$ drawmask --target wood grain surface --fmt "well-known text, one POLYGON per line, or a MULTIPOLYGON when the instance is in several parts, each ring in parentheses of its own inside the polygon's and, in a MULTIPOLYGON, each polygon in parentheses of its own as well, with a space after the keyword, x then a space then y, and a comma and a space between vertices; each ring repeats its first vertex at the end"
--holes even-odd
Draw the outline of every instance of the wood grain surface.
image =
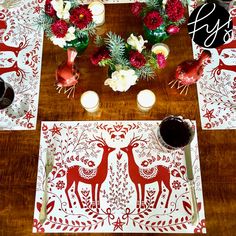
MULTIPOLYGON (((139 81, 137 85, 133 86, 126 93, 113 92, 110 87, 104 85, 104 81, 107 77, 107 68, 96 67, 91 64, 89 58, 94 49, 93 39, 90 39, 90 43, 87 49, 77 60, 81 74, 74 99, 67 99, 64 94, 58 94, 55 88, 55 69, 66 57, 66 52, 53 44, 45 38, 44 45, 38 116, 37 129, 33 131, 0 131, 0 235, 31 235, 32 229, 39 147, 40 127, 41 121, 54 121, 69 120, 73 121, 86 120, 149 120, 162 119, 169 114, 180 115, 197 121, 198 136, 205 208, 207 232, 207 236, 235 236, 236 220, 236 180, 235 173, 236 143, 235 139, 236 131, 232 130, 203 131, 201 128, 196 89, 195 85, 191 86, 187 96, 182 95, 175 89, 170 89, 168 84, 174 77, 174 72, 177 65, 184 60, 193 58, 190 39, 185 25, 179 34, 172 37, 165 42, 171 48, 167 67, 161 71, 157 71, 157 79, 149 81, 139 81), (90 114, 84 111, 79 102, 81 93, 87 90, 94 90, 99 94, 101 103, 99 111, 94 114, 90 114), (156 94, 157 101, 151 112, 143 113, 137 109, 136 100, 137 93, 141 90, 148 88, 156 94)), ((106 5, 106 23, 98 29, 98 34, 102 35, 110 30, 127 38, 131 32, 142 33, 142 23, 130 15, 129 4, 117 4, 115 5, 106 5)))

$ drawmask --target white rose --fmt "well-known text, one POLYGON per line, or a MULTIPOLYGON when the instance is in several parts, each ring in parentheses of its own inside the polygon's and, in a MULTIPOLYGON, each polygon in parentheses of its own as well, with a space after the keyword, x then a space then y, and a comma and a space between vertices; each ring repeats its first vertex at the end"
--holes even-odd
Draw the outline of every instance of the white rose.
POLYGON ((141 35, 137 37, 132 34, 131 34, 127 40, 127 43, 130 45, 140 53, 141 53, 144 48, 145 48, 144 44, 148 42, 146 39, 145 41, 141 35))
POLYGON ((52 0, 51 4, 52 4, 53 7, 56 12, 57 16, 59 19, 63 19, 65 20, 69 19, 70 16, 69 11, 71 7, 71 3, 69 1, 65 1, 65 8, 64 5, 64 1, 62 0, 52 0))
POLYGON ((128 90, 132 85, 135 85, 138 78, 138 76, 136 75, 134 70, 130 69, 126 70, 120 70, 113 72, 111 76, 113 78, 108 78, 104 83, 104 85, 108 85, 114 90, 112 91, 117 91, 124 92, 128 90))
POLYGON ((63 48, 66 44, 67 40, 68 42, 74 40, 76 37, 74 33, 75 33, 75 28, 71 26, 72 27, 69 27, 67 32, 65 36, 66 37, 61 38, 55 37, 57 36, 52 36, 50 39, 53 43, 54 44, 59 46, 63 48))
POLYGON ((52 44, 57 45, 62 48, 66 45, 66 41, 65 38, 58 38, 55 36, 53 36, 49 39, 54 43, 52 44))
POLYGON ((167 0, 163 0, 162 2, 163 8, 164 10, 167 3, 167 0))
POLYGON ((75 33, 75 29, 72 25, 71 27, 69 27, 67 32, 65 36, 65 40, 67 41, 71 41, 75 39, 76 38, 75 33))

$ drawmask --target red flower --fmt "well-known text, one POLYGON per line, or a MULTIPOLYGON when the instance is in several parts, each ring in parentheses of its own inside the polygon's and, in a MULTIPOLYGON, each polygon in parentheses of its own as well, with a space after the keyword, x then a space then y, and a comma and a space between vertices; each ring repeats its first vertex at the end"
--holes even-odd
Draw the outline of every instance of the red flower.
POLYGON ((56 15, 56 11, 55 10, 51 4, 51 1, 53 0, 46 0, 45 5, 45 13, 50 16, 52 17, 56 15))
POLYGON ((86 27, 91 21, 92 23, 92 13, 88 7, 84 6, 80 6, 75 8, 70 12, 70 19, 71 23, 75 25, 77 28, 82 29, 86 27))
POLYGON ((59 21, 55 21, 51 26, 52 33, 58 38, 62 38, 65 37, 66 34, 68 30, 68 26, 66 22, 67 21, 61 20, 57 20, 59 21))
POLYGON ((43 123, 42 130, 43 131, 47 131, 48 130, 48 126, 44 124, 43 123))
POLYGON ((184 8, 181 2, 179 1, 181 0, 168 0, 167 4, 166 5, 166 12, 170 20, 174 22, 178 21, 184 17, 184 8))
POLYGON ((176 181, 173 181, 172 186, 174 189, 179 190, 181 188, 181 184, 178 180, 174 180, 176 181))
POLYGON ((160 67, 158 68, 164 68, 166 65, 166 61, 165 57, 162 53, 158 53, 156 56, 158 66, 160 67))
POLYGON ((132 51, 134 50, 130 51, 129 58, 130 63, 133 67, 138 68, 140 68, 145 65, 146 61, 146 60, 144 56, 145 55, 143 55, 137 51, 132 51))
POLYGON ((205 124, 204 128, 207 128, 209 129, 213 126, 209 123, 206 123, 208 124, 205 124))
POLYGON ((141 165, 144 167, 147 167, 149 165, 148 161, 144 160, 146 161, 142 161, 141 165))
POLYGON ((131 11, 133 15, 137 17, 140 16, 141 11, 142 13, 143 4, 139 2, 135 2, 131 4, 131 11))
POLYGON ((88 161, 88 166, 90 167, 94 167, 95 165, 96 164, 92 161, 88 161))
POLYGON ((105 59, 111 58, 110 57, 109 53, 110 55, 110 53, 108 49, 104 46, 103 46, 99 48, 95 51, 95 52, 90 58, 90 59, 92 63, 92 64, 97 65, 98 65, 99 62, 105 59))
POLYGON ((201 220, 201 221, 194 230, 194 233, 201 233, 201 234, 206 232, 206 228, 205 219, 201 220))
POLYGON ((33 222, 33 226, 36 230, 37 233, 41 233, 45 232, 45 230, 40 222, 36 219, 34 219, 33 222))
POLYGON ((155 190, 147 190, 148 196, 151 197, 155 194, 155 190))
POLYGON ((56 187, 58 190, 62 190, 65 186, 65 185, 64 181, 59 181, 56 183, 56 187))
POLYGON ((180 28, 179 27, 174 25, 171 25, 167 27, 166 32, 171 35, 178 33, 180 30, 180 28))
POLYGON ((163 22, 163 20, 159 12, 157 11, 151 11, 149 12, 148 12, 144 19, 144 23, 150 30, 154 30, 158 28, 163 22))

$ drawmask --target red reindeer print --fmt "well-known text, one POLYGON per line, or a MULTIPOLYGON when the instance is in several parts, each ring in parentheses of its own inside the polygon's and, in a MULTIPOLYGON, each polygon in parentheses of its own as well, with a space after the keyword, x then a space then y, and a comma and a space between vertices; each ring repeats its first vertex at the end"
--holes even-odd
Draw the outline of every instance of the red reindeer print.
POLYGON ((0 13, 0 43, 2 41, 3 37, 3 35, 6 29, 7 29, 7 25, 5 19, 5 15, 2 13, 0 13))
POLYGON ((121 150, 125 152, 127 154, 128 158, 128 167, 129 175, 131 180, 135 185, 137 196, 137 208, 144 208, 145 206, 144 200, 145 198, 145 185, 150 183, 157 182, 159 187, 159 191, 156 198, 154 205, 154 208, 158 207, 157 206, 158 201, 162 193, 162 183, 165 185, 168 190, 168 195, 165 207, 167 209, 172 190, 170 184, 170 172, 168 168, 162 165, 158 165, 152 168, 143 169, 138 166, 135 161, 135 159, 133 153, 133 149, 139 146, 138 142, 142 142, 147 143, 147 141, 142 139, 142 135, 141 137, 133 137, 128 145, 128 146, 121 148, 121 150), (139 184, 141 188, 141 205, 140 203, 140 199, 139 184))
POLYGON ((107 176, 108 168, 108 157, 111 152, 115 150, 115 148, 110 147, 106 144, 105 140, 101 137, 95 137, 94 135, 94 140, 89 140, 89 143, 96 142, 98 147, 103 149, 103 152, 101 161, 98 167, 94 169, 85 168, 78 165, 75 165, 69 168, 68 168, 66 177, 67 181, 67 184, 65 190, 69 205, 70 208, 72 208, 72 205, 69 197, 68 192, 72 185, 75 183, 75 193, 79 202, 81 208, 83 208, 83 205, 78 190, 78 186, 80 182, 86 183, 91 185, 92 199, 92 207, 95 208, 100 208, 100 189, 102 184, 105 180, 107 176), (97 189, 95 192, 96 186, 97 184, 97 189), (95 195, 96 197, 96 202, 95 199, 95 195))
POLYGON ((15 72, 18 77, 20 77, 21 75, 22 79, 26 77, 26 72, 20 68, 19 68, 16 60, 13 65, 10 67, 4 68, 0 67, 0 75, 10 72, 15 72))
POLYGON ((18 57, 18 55, 21 51, 29 46, 29 39, 26 38, 26 36, 22 36, 24 37, 24 41, 20 42, 18 46, 11 46, 4 44, 6 43, 2 41, 4 40, 0 40, 0 47, 1 51, 11 52, 15 54, 16 57, 18 57))

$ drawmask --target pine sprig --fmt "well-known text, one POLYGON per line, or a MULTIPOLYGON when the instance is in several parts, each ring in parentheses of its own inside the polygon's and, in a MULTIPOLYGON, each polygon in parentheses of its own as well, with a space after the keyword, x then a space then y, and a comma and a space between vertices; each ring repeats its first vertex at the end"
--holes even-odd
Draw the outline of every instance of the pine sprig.
POLYGON ((146 65, 140 68, 139 71, 140 76, 138 76, 142 79, 148 80, 149 79, 153 79, 155 76, 155 74, 152 68, 149 64, 146 64, 146 65))
POLYGON ((147 10, 152 10, 157 9, 162 7, 162 0, 147 0, 146 3, 146 7, 149 9, 147 10))
POLYGON ((100 47, 104 45, 109 51, 109 58, 105 58, 99 61, 98 64, 100 66, 109 66, 111 70, 111 71, 130 70, 128 69, 134 70, 137 77, 141 79, 153 79, 155 76, 155 71, 158 67, 155 55, 149 50, 142 50, 142 54, 145 58, 145 64, 140 67, 137 67, 130 63, 130 50, 135 50, 137 49, 132 49, 125 41, 122 37, 114 33, 110 32, 108 34, 107 32, 107 37, 103 38, 99 36, 96 37, 95 41, 96 45, 100 47))
POLYGON ((39 28, 43 28, 45 30, 45 34, 50 38, 53 35, 51 31, 51 24, 53 23, 53 19, 49 16, 43 12, 39 17, 37 22, 37 26, 38 24, 39 28))
POLYGON ((105 38, 105 42, 110 52, 111 57, 116 59, 117 61, 122 59, 122 57, 125 51, 125 43, 123 39, 118 35, 115 34, 111 32, 108 32, 107 34, 107 38, 105 38))
POLYGON ((98 65, 103 67, 108 66, 114 66, 114 63, 113 65, 112 59, 105 59, 103 60, 98 63, 98 65))
POLYGON ((94 42, 97 47, 100 47, 104 45, 105 43, 104 39, 100 36, 98 35, 96 35, 94 42))
POLYGON ((71 4, 71 8, 77 7, 82 4, 79 2, 81 1, 76 0, 69 0, 69 1, 71 4))

